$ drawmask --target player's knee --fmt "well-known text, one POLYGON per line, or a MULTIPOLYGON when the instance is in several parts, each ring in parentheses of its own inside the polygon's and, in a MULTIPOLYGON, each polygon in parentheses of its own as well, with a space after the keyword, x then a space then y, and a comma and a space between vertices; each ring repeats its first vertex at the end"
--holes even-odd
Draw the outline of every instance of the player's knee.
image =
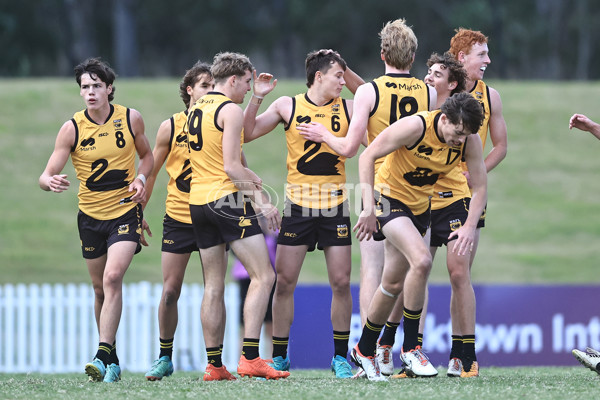
POLYGON ((458 268, 449 268, 449 278, 451 283, 453 287, 457 287, 466 285, 470 284, 470 275, 469 271, 464 269, 458 268))
POLYGON ((350 277, 348 276, 338 276, 340 277, 335 277, 331 283, 332 292, 337 295, 344 295, 350 292, 350 277))
POLYGON ((103 287, 99 286, 94 286, 94 291, 95 301, 96 301, 102 304, 104 300, 104 292, 103 287))
POLYGON ((432 258, 430 253, 424 253, 417 257, 415 261, 410 267, 414 269, 414 272, 424 276, 428 276, 431 270, 432 266, 432 258))
POLYGON ((168 306, 175 304, 176 304, 180 296, 180 290, 178 290, 174 288, 165 288, 165 290, 163 296, 163 303, 168 306))
POLYGON ((276 290, 277 295, 286 295, 293 291, 294 290, 296 285, 296 281, 287 277, 286 276, 282 274, 278 274, 276 280, 277 281, 276 286, 276 290))
POLYGON ((105 273, 103 280, 103 285, 105 289, 109 288, 114 290, 121 287, 122 285, 123 276, 121 273, 117 272, 111 272, 113 271, 105 273))

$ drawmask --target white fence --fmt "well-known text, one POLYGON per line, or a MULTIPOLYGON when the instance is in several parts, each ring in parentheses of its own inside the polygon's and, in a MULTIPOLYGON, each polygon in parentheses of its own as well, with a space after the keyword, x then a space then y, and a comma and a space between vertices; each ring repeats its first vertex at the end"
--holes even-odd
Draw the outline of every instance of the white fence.
MULTIPOLYGON (((41 372, 46 373, 83 372, 84 364, 91 361, 97 350, 98 334, 94 316, 94 297, 91 285, 83 284, 70 284, 14 285, 8 284, 0 287, 0 372, 41 372)), ((145 372, 159 353, 158 307, 163 285, 142 282, 123 285, 123 312, 117 336, 117 350, 122 368, 134 372, 145 372)), ((178 304, 179 321, 175 336, 173 359, 176 370, 204 370, 207 361, 200 318, 200 308, 204 289, 198 284, 184 284, 178 304)), ((239 312, 239 289, 236 283, 226 285, 225 302, 228 315, 224 341, 223 363, 231 370, 235 371, 240 353, 239 312)))

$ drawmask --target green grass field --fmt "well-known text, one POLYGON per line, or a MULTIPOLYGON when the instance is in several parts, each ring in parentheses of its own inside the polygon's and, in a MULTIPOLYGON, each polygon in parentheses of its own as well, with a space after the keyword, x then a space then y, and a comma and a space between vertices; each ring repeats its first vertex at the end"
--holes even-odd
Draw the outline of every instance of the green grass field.
MULTIPOLYGON (((592 118, 600 120, 600 113, 595 105, 600 97, 600 83, 528 82, 490 82, 501 93, 509 137, 508 157, 490 174, 488 214, 473 272, 475 283, 583 283, 598 282, 597 267, 600 256, 600 215, 597 211, 600 195, 599 162, 600 142, 587 133, 568 130, 568 118, 575 112, 587 113, 592 118)), ((55 137, 62 123, 83 107, 76 83, 70 79, 0 80, 0 186, 2 190, 0 201, 3 216, 0 220, 0 284, 11 282, 89 282, 88 274, 80 252, 76 223, 77 186, 70 160, 65 170, 72 182, 72 189, 59 195, 39 190, 37 181, 53 148, 55 137)), ((178 96, 178 79, 127 80, 117 80, 116 102, 139 110, 145 118, 146 132, 152 145, 160 122, 184 107, 178 96)), ((150 247, 136 257, 125 278, 129 282, 144 280, 161 283, 160 258, 161 223, 164 210, 166 174, 163 170, 146 211, 146 217, 154 233, 150 247)), ((282 127, 274 132, 244 147, 250 167, 281 195, 285 178, 285 142, 282 127)), ((322 252, 316 252, 308 256, 300 278, 302 282, 322 282, 327 280, 322 252)), ((261 108, 280 95, 293 95, 305 90, 303 83, 282 81, 261 108)), ((439 283, 448 282, 443 252, 438 252, 431 281, 439 283)), ((190 282, 201 281, 200 264, 196 256, 188 269, 186 280, 190 282)), ((348 181, 357 183, 357 157, 347 161, 348 181)), ((353 252, 353 282, 358 282, 360 256, 356 241, 353 252)))
POLYGON ((202 382, 198 373, 178 373, 159 382, 147 382, 141 374, 125 373, 121 382, 112 384, 88 383, 84 374, 47 375, 33 374, 0 374, 0 399, 72 399, 95 398, 118 399, 208 399, 212 400, 247 399, 281 399, 286 400, 315 399, 335 400, 364 399, 449 399, 453 400, 470 399, 526 399, 530 400, 547 399, 591 399, 600 394, 600 377, 595 373, 581 367, 560 368, 547 367, 543 368, 486 368, 482 377, 475 379, 448 378, 444 375, 430 379, 406 379, 387 382, 371 382, 364 380, 336 380, 327 371, 311 370, 292 371, 290 379, 276 381, 262 381, 246 378, 231 382, 202 382))

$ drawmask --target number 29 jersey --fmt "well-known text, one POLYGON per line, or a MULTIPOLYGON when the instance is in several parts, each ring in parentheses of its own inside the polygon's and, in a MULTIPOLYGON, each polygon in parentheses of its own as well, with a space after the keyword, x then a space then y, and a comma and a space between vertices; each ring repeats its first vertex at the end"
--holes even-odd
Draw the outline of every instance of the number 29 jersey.
POLYGON ((109 220, 119 217, 135 207, 136 203, 131 202, 120 204, 121 199, 129 197, 134 194, 128 190, 130 184, 135 178, 135 137, 130 124, 130 109, 120 105, 110 104, 111 112, 104 123, 98 124, 92 120, 86 109, 75 113, 71 120, 75 127, 75 142, 70 154, 79 182, 79 209, 90 217, 100 220, 109 220))
MULTIPOLYGON (((215 201, 230 194, 237 192, 238 190, 225 171, 223 155, 223 127, 218 126, 217 121, 219 112, 223 106, 233 102, 222 93, 214 92, 209 92, 198 100, 189 111, 187 127, 188 131, 188 138, 192 171, 192 177, 189 203, 193 205, 204 205, 215 201)), ((240 131, 240 150, 243 139, 243 131, 240 131)))

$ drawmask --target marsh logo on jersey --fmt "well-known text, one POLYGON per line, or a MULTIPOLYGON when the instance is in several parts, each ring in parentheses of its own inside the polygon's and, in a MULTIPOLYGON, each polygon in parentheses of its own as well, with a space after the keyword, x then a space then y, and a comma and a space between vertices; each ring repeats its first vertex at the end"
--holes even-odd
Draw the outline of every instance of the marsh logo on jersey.
POLYGON ((178 147, 188 147, 188 138, 187 134, 181 133, 183 134, 178 135, 175 140, 177 148, 178 147))
POLYGON ((340 109, 340 105, 338 104, 333 104, 331 107, 332 114, 333 113, 339 113, 340 109))
POLYGON ((94 138, 90 138, 88 139, 83 139, 80 144, 82 146, 80 147, 85 147, 90 146, 90 148, 95 145, 95 140, 94 138))
POLYGON ((479 100, 483 99, 483 93, 478 91, 476 91, 474 97, 479 100))
POLYGON ((305 123, 310 123, 311 121, 311 117, 309 116, 304 116, 300 115, 296 117, 296 121, 298 124, 305 123))
POLYGON ((114 128, 117 129, 122 129, 122 120, 120 119, 116 119, 118 120, 113 120, 114 128))
POLYGON ((120 225, 118 228, 118 235, 130 234, 129 233, 129 224, 124 224, 126 225, 120 225))
POLYGON ((451 231, 455 231, 462 227, 462 223, 460 219, 453 219, 455 220, 450 220, 449 223, 451 231))
POLYGON ((343 224, 344 225, 337 225, 337 237, 340 238, 347 238, 349 233, 347 225, 343 224))

